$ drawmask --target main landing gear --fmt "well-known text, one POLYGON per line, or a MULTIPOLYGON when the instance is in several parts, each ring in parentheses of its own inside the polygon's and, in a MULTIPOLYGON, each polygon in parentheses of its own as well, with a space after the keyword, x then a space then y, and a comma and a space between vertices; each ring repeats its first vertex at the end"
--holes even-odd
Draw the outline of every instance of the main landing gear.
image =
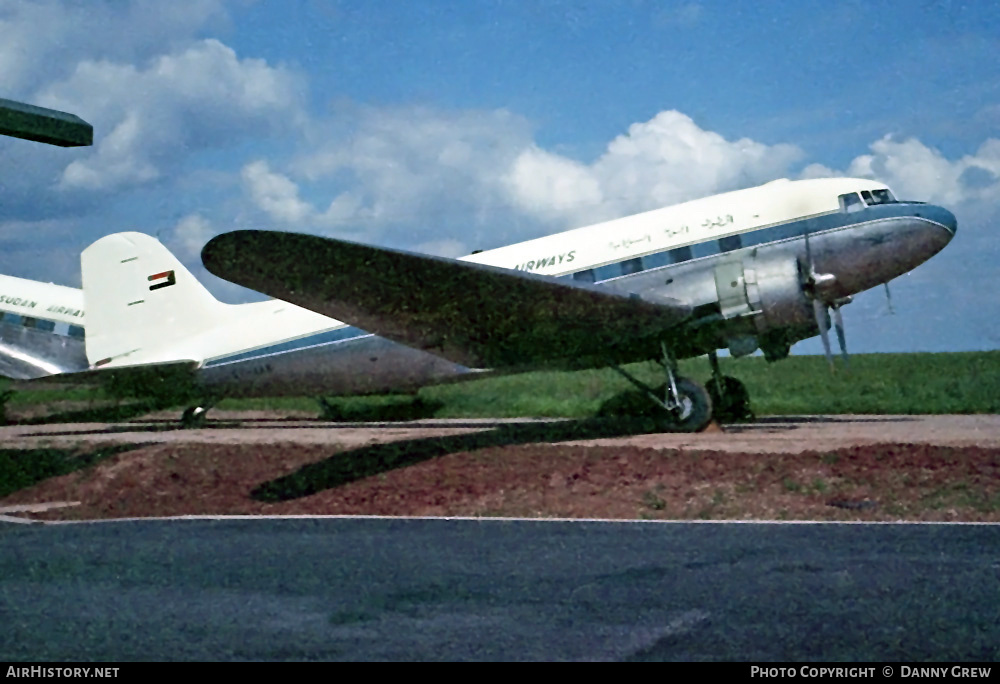
POLYGON ((664 385, 655 389, 649 387, 616 365, 611 367, 643 392, 661 411, 658 416, 661 428, 665 431, 684 432, 696 432, 704 429, 711 422, 713 406, 709 392, 701 385, 687 378, 678 376, 676 364, 670 356, 665 344, 661 344, 663 358, 661 362, 667 377, 664 385))
POLYGON ((713 377, 708 384, 708 390, 712 403, 714 415, 720 421, 737 421, 752 420, 754 416, 751 410, 749 393, 744 384, 734 377, 722 375, 719 364, 717 353, 714 351, 709 354, 713 377))

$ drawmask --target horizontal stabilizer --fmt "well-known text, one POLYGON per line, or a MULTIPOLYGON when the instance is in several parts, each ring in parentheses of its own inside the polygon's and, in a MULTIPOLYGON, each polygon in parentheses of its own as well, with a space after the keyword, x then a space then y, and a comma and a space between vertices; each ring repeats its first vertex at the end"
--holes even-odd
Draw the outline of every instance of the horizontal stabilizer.
POLYGON ((577 360, 587 357, 615 357, 637 340, 657 337, 690 317, 691 307, 676 301, 652 302, 566 281, 503 268, 376 247, 310 235, 268 231, 237 231, 214 237, 201 252, 204 265, 214 275, 351 324, 370 332, 471 367, 508 368, 550 364, 560 359, 577 360))
POLYGON ((70 385, 102 387, 108 396, 125 398, 138 397, 177 400, 183 399, 190 395, 194 386, 195 372, 199 366, 198 362, 186 360, 169 363, 90 369, 84 371, 47 376, 17 383, 20 387, 30 388, 45 385, 70 385))

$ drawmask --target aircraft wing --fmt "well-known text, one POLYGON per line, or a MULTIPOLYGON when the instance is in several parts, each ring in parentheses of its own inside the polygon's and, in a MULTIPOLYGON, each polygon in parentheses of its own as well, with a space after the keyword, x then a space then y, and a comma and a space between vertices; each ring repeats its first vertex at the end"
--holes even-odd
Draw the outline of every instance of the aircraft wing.
POLYGON ((674 300, 651 301, 524 272, 295 233, 245 230, 215 236, 202 251, 202 261, 210 273, 252 289, 351 324, 367 331, 470 367, 506 368, 557 365, 561 358, 576 366, 582 358, 623 358, 623 349, 641 339, 657 339, 690 316, 690 306, 674 300))

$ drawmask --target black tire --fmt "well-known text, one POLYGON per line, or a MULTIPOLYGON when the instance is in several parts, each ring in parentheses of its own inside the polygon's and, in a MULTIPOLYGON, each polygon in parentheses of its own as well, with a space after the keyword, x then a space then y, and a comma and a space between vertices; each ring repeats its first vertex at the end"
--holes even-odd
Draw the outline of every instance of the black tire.
POLYGON ((677 378, 676 383, 678 393, 683 407, 678 412, 664 412, 668 414, 663 419, 663 426, 666 431, 681 432, 697 432, 703 430, 711 421, 713 413, 712 400, 709 393, 705 387, 687 378, 677 378))
POLYGON ((714 416, 719 420, 732 421, 752 420, 754 416, 750 408, 750 397, 746 386, 736 378, 729 376, 722 376, 722 390, 720 394, 718 384, 714 378, 708 381, 708 389, 712 403, 714 416))
POLYGON ((186 409, 183 414, 181 420, 183 427, 188 428, 195 428, 204 426, 207 410, 209 409, 199 406, 194 406, 186 409))

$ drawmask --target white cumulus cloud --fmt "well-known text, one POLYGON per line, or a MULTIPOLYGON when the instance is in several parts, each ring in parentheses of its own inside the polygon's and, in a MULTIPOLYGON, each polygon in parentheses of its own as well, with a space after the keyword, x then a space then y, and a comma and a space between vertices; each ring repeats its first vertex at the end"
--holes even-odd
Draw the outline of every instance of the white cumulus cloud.
POLYGON ((258 59, 239 59, 232 49, 213 39, 202 40, 174 54, 163 55, 142 66, 104 61, 82 61, 68 79, 52 84, 38 95, 39 105, 82 113, 95 127, 95 151, 67 166, 61 180, 65 186, 97 191, 144 183, 158 178, 193 152, 232 143, 244 137, 301 124, 301 84, 295 75, 280 67, 273 67, 258 59))
POLYGON ((172 0, 168 2, 152 2, 145 0, 4 0, 0 5, 0 67, 6 96, 29 99, 39 84, 67 77, 81 60, 136 62, 173 50, 182 43, 194 39, 203 28, 226 21, 227 14, 223 0, 172 0))
POLYGON ((897 139, 888 135, 870 144, 869 153, 856 156, 843 172, 818 164, 810 164, 801 173, 801 177, 825 177, 841 175, 876 179, 885 182, 899 198, 931 202, 950 207, 964 205, 979 215, 993 211, 1000 198, 1000 139, 990 138, 984 141, 974 154, 968 154, 956 159, 949 159, 938 150, 915 138, 897 139))
POLYGON ((648 121, 632 124, 627 133, 612 139, 602 156, 588 165, 532 147, 522 152, 507 177, 511 200, 526 212, 561 216, 565 225, 581 225, 733 189, 755 185, 785 175, 803 153, 797 146, 784 144, 770 146, 745 138, 730 142, 716 132, 704 130, 685 114, 672 110, 661 112, 648 121))
POLYGON ((209 220, 200 214, 194 213, 183 217, 172 230, 168 245, 181 260, 200 260, 200 253, 205 244, 218 232, 209 220))
POLYGON ((300 199, 298 186, 286 176, 271 171, 266 161, 259 160, 244 166, 241 175, 253 202, 273 219, 290 224, 297 224, 315 214, 314 208, 300 199))
POLYGON ((284 226, 329 232, 363 232, 366 239, 385 239, 399 246, 411 247, 427 240, 432 233, 485 249, 559 229, 584 225, 721 191, 749 186, 787 174, 802 152, 794 145, 768 145, 745 138, 733 141, 698 126, 688 115, 666 110, 610 141, 601 157, 587 163, 538 146, 526 121, 503 110, 447 112, 421 107, 380 109, 357 107, 335 112, 328 123, 314 123, 310 133, 311 149, 290 162, 281 174, 259 161, 243 170, 244 182, 253 205, 284 226))

